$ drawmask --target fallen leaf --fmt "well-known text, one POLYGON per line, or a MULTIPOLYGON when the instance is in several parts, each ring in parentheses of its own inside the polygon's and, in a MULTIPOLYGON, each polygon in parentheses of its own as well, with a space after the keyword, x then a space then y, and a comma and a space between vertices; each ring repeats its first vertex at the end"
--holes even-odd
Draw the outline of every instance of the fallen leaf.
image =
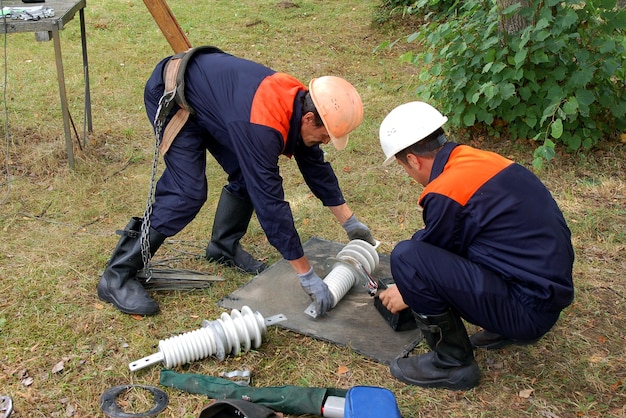
POLYGON ((31 377, 27 377, 23 379, 22 378, 21 382, 23 386, 31 386, 34 382, 34 378, 31 377))
POLYGON ((337 370, 337 374, 341 374, 339 375, 345 374, 349 372, 349 368, 345 366, 339 366, 337 370))
POLYGON ((596 353, 589 356, 588 360, 593 364, 606 363, 609 361, 605 354, 603 353, 596 353))
POLYGON ((104 305, 99 303, 95 303, 95 308, 98 310, 102 310, 104 307, 104 305))
POLYGON ((503 369, 504 367, 504 363, 502 362, 495 362, 489 366, 492 368, 495 369, 503 369))
POLYGON ((132 317, 132 318, 136 320, 140 321, 144 319, 144 315, 134 314, 130 316, 132 317))
POLYGON ((64 361, 60 361, 53 367, 51 371, 53 374, 61 372, 64 368, 64 361))
POLYGON ((68 404, 66 408, 65 415, 67 418, 71 417, 75 415, 76 411, 75 407, 71 404, 68 404))
POLYGON ((518 391, 518 396, 522 398, 527 399, 531 396, 534 391, 534 389, 527 389, 523 390, 522 389, 519 393, 518 391))

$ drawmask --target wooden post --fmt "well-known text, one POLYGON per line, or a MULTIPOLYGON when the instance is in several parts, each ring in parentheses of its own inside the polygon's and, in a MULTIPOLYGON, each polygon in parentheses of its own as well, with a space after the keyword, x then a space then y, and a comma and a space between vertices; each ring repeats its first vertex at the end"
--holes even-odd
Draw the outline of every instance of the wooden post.
POLYGON ((144 3, 150 12, 175 53, 183 52, 191 48, 191 44, 183 31, 165 0, 144 0, 144 3))

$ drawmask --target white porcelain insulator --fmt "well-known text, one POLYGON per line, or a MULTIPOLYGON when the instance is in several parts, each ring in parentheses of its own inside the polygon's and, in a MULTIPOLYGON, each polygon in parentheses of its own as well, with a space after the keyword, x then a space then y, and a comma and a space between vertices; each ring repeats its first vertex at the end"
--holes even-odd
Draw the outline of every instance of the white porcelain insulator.
POLYGON ((360 266, 369 274, 377 268, 379 263, 379 256, 374 246, 363 240, 352 240, 337 254, 336 259, 345 263, 338 263, 334 264, 331 270, 324 280, 333 296, 333 308, 340 301, 359 280, 360 273, 358 273, 360 266))
POLYGON ((343 298, 354 285, 357 279, 357 277, 352 269, 342 264, 337 264, 323 281, 328 285, 330 291, 333 296, 333 307, 335 307, 339 301, 343 298))
POLYGON ((159 351, 163 353, 165 366, 168 368, 198 360, 212 355, 215 351, 215 342, 213 338, 213 334, 211 330, 207 328, 203 328, 186 333, 163 340, 159 342, 159 351))
POLYGON ((188 363, 208 357, 213 356, 222 361, 228 354, 237 355, 241 352, 246 352, 253 348, 257 348, 262 344, 262 339, 266 334, 267 328, 264 317, 258 312, 254 312, 247 306, 243 306, 241 311, 233 309, 230 315, 224 312, 219 319, 214 321, 204 321, 202 328, 163 340, 159 342, 159 353, 133 363, 129 366, 134 370, 145 367, 159 361, 169 368, 188 363))

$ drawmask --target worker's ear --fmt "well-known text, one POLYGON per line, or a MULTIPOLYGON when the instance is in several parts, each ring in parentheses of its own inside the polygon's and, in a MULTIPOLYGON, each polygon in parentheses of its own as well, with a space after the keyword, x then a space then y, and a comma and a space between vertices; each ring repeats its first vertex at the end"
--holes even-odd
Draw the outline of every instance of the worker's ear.
POLYGON ((407 153, 406 155, 407 165, 411 168, 417 169, 419 170, 420 169, 422 165, 422 161, 420 157, 416 155, 411 153, 407 153))
POLYGON ((306 112, 302 117, 302 124, 314 124, 315 122, 315 114, 314 116, 313 112, 306 112))

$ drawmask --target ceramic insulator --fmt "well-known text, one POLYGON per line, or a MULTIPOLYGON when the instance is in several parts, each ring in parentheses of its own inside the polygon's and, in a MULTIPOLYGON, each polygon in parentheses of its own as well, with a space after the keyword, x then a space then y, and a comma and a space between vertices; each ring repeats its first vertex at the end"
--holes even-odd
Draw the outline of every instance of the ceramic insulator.
POLYGON ((332 307, 335 307, 340 300, 344 297, 357 281, 357 277, 352 269, 342 264, 337 264, 333 269, 326 277, 324 281, 328 286, 330 291, 333 296, 333 303, 332 307))
POLYGON ((335 259, 336 261, 331 270, 325 278, 324 281, 328 286, 334 300, 333 307, 338 303, 359 280, 362 274, 358 268, 362 267, 370 274, 376 269, 379 263, 379 257, 374 246, 363 240, 352 240, 338 253, 335 259))
POLYGON ((242 351, 247 352, 252 347, 256 349, 260 346, 267 329, 265 320, 259 312, 254 312, 247 306, 243 306, 241 311, 233 309, 230 315, 223 312, 219 320, 211 321, 203 321, 202 328, 163 340, 159 342, 159 352, 130 364, 130 369, 134 371, 151 365, 160 361, 169 368, 215 355, 218 360, 223 360, 228 354, 237 355, 242 351))

